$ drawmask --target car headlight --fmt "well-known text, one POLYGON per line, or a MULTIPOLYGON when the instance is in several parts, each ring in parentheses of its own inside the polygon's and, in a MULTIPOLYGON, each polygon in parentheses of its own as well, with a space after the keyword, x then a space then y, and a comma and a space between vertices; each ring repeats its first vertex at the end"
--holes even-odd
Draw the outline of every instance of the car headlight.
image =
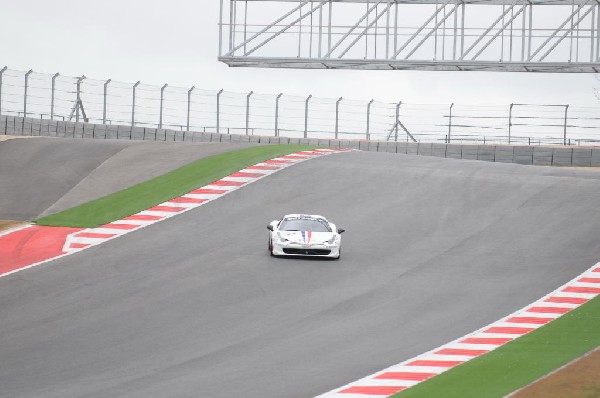
POLYGON ((334 244, 337 240, 337 236, 334 235, 330 240, 326 241, 326 243, 332 245, 330 244, 334 244))
POLYGON ((288 243, 289 241, 288 239, 283 236, 279 233, 278 232, 277 237, 280 243, 288 243))

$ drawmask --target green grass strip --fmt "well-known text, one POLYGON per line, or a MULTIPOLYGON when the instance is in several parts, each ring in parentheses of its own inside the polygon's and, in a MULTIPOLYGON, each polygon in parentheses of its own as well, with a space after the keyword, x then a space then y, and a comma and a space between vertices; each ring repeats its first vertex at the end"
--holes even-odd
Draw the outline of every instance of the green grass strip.
POLYGON ((600 342, 600 296, 544 326, 500 347, 489 353, 471 360, 427 381, 394 395, 395 398, 439 397, 450 398, 500 398, 542 377, 599 346, 600 342))
POLYGON ((267 145, 265 146, 256 146, 245 149, 229 152, 201 159, 163 175, 115 193, 64 211, 38 219, 36 223, 40 225, 85 228, 97 227, 128 216, 185 194, 247 167, 272 158, 300 151, 314 149, 314 146, 296 145, 267 145))

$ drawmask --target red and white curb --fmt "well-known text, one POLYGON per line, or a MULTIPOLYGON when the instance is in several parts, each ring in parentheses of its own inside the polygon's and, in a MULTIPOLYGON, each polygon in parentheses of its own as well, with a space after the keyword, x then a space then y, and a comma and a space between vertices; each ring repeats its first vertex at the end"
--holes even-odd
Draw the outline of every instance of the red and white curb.
POLYGON ((316 149, 308 151, 303 151, 271 159, 248 167, 177 198, 172 199, 140 212, 96 228, 80 229, 62 229, 51 227, 29 226, 0 236, 0 254, 4 254, 5 260, 0 255, 0 277, 14 273, 66 255, 72 254, 127 234, 131 232, 194 209, 274 173, 298 163, 321 156, 351 151, 347 149, 316 149), (50 234, 53 241, 48 242, 50 234))
POLYGON ((568 312, 580 306, 600 294, 600 262, 586 272, 534 303, 492 324, 433 350, 321 395, 316 398, 361 398, 388 397, 442 373, 452 368, 493 350, 513 340, 549 323, 568 312))

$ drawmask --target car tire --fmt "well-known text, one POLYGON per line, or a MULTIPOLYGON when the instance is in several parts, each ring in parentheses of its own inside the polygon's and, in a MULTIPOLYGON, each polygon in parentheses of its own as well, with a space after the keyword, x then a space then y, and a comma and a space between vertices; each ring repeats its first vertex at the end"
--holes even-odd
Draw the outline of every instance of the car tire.
POLYGON ((269 239, 268 250, 271 256, 274 256, 273 251, 273 247, 271 239, 269 239))
POLYGON ((341 249, 340 247, 338 256, 333 259, 335 260, 339 260, 341 257, 341 249))

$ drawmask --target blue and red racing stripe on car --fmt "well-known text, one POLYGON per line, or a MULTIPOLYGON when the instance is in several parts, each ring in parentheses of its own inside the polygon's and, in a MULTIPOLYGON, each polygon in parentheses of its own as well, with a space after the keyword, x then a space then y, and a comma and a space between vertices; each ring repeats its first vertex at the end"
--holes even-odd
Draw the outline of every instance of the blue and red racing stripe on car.
POLYGON ((310 244, 311 236, 312 236, 312 232, 310 231, 301 231, 301 233, 303 240, 305 244, 310 244))

